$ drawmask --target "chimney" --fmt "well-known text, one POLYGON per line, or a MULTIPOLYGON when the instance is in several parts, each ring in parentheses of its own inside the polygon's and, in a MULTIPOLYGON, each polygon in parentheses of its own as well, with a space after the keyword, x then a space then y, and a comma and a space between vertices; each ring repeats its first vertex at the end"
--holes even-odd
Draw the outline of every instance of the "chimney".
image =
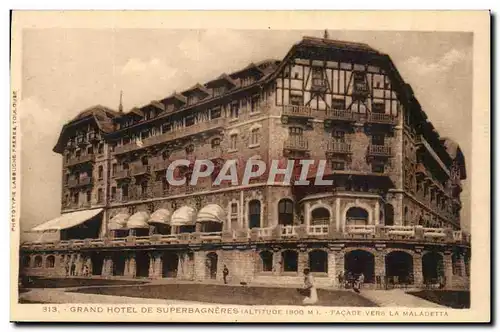
POLYGON ((123 113, 123 109, 122 100, 123 92, 121 89, 120 94, 120 99, 118 109, 119 113, 123 113))

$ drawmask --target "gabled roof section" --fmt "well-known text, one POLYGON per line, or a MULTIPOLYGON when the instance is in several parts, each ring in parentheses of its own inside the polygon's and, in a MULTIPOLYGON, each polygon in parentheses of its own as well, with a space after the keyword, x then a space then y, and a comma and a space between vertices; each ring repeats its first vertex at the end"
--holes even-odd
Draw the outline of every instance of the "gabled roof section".
POLYGON ((302 38, 304 39, 295 45, 300 46, 304 46, 323 47, 336 48, 341 50, 358 51, 373 53, 381 54, 379 51, 371 47, 367 44, 363 43, 343 41, 337 40, 320 38, 312 37, 307 37, 307 36, 302 38))
POLYGON ((464 155, 458 143, 451 139, 446 137, 442 137, 440 140, 444 146, 451 159, 456 161, 460 169, 460 178, 463 180, 467 178, 466 172, 466 168, 464 155))
POLYGON ((62 153, 67 140, 69 138, 68 133, 68 129, 86 120, 90 121, 94 121, 101 132, 106 133, 110 133, 114 131, 114 127, 113 120, 121 115, 120 113, 104 106, 100 105, 96 105, 86 109, 81 112, 74 118, 64 125, 62 129, 57 142, 53 149, 54 152, 58 153, 62 153))
POLYGON ((185 96, 188 96, 193 93, 197 91, 202 93, 208 96, 210 93, 204 86, 198 83, 196 84, 190 88, 182 92, 181 94, 185 96))
POLYGON ((206 87, 211 88, 219 86, 225 83, 233 86, 233 87, 238 85, 237 84, 230 76, 225 73, 224 73, 220 75, 220 76, 213 80, 206 83, 206 87))
POLYGON ((253 71, 255 73, 261 76, 265 75, 265 72, 254 63, 253 62, 251 63, 242 69, 234 72, 230 74, 230 77, 234 79, 234 78, 238 78, 243 77, 248 75, 248 73, 253 71))
POLYGON ((167 97, 161 100, 164 104, 169 104, 169 103, 177 101, 183 103, 184 105, 187 101, 187 98, 181 94, 180 94, 176 92, 173 93, 167 97))

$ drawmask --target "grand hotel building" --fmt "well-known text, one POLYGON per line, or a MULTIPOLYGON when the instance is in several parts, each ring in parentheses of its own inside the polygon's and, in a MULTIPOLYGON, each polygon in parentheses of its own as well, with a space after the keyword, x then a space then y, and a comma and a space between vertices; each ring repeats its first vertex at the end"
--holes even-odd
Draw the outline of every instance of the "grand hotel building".
MULTIPOLYGON (((307 37, 293 45, 282 61, 266 60, 214 79, 126 112, 121 107, 116 111, 99 105, 87 109, 63 126, 54 151, 62 155, 62 216, 33 228, 33 232, 57 232, 59 240, 22 243, 20 271, 24 275, 66 276, 87 274, 112 278, 170 278, 199 281, 211 279, 221 280, 224 264, 230 271, 231 283, 301 283, 301 270, 309 266, 321 286, 336 286, 339 274, 364 272, 366 283, 409 283, 415 286, 442 283, 449 287, 469 287, 470 237, 460 229, 461 182, 466 176, 464 156, 456 143, 439 135, 389 57, 365 44, 307 37), (324 178, 334 180, 331 186, 297 186, 283 182, 267 183, 267 173, 244 186, 227 183, 213 187, 213 177, 201 178, 196 186, 171 186, 165 178, 167 166, 175 159, 211 159, 218 171, 225 161, 234 159, 241 179, 245 161, 256 157, 269 164, 274 160, 327 160, 324 178)), ((189 166, 176 169, 176 176, 190 178, 193 168, 189 166)), ((296 167, 294 174, 300 174, 300 167, 296 167)))

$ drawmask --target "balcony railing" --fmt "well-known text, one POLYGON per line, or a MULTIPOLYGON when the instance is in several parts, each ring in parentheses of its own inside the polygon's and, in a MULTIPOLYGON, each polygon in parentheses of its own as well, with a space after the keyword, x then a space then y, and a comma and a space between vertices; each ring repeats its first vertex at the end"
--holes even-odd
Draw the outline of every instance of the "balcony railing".
POLYGON ((217 129, 222 128, 225 118, 219 118, 206 122, 202 122, 195 124, 191 126, 185 127, 162 134, 145 138, 141 141, 134 141, 124 145, 118 146, 114 149, 114 154, 122 154, 130 152, 136 150, 142 149, 158 144, 165 143, 172 140, 190 136, 217 129))
POLYGON ((112 177, 116 179, 122 179, 130 177, 130 169, 120 169, 122 170, 117 170, 113 175, 112 177))
POLYGON ((286 237, 296 236, 297 234, 296 230, 296 226, 290 225, 286 226, 282 226, 281 229, 281 236, 286 237))
POLYGON ((313 78, 312 81, 311 86, 311 90, 316 91, 325 91, 327 88, 327 82, 325 79, 321 78, 313 78))
POLYGON ((373 225, 347 225, 345 229, 347 233, 353 234, 357 234, 368 235, 375 234, 375 226, 373 225))
POLYGON ((327 147, 327 153, 343 154, 347 154, 351 153, 351 147, 350 143, 334 139, 330 141, 329 140, 327 147))
POLYGON ((95 160, 95 155, 91 154, 85 154, 87 155, 83 155, 76 157, 77 156, 67 159, 69 160, 65 160, 65 165, 66 167, 70 166, 74 166, 74 165, 92 162, 96 161, 95 160))
POLYGON ((312 235, 321 235, 328 234, 329 230, 329 226, 327 225, 312 225, 314 226, 309 226, 308 231, 309 234, 312 235))
POLYGON ((354 113, 350 111, 338 109, 328 109, 326 112, 326 117, 328 120, 341 121, 355 121, 355 113, 354 113))
POLYGON ((312 116, 312 108, 307 106, 291 105, 287 105, 283 106, 283 111, 282 115, 283 115, 291 117, 298 117, 311 118, 312 116))
POLYGON ((151 172, 151 166, 147 165, 132 165, 130 169, 130 174, 133 176, 137 176, 141 175, 148 174, 151 172))
POLYGON ((91 142, 95 141, 99 141, 101 138, 99 133, 97 132, 89 132, 87 135, 89 141, 91 142))
POLYGON ((390 114, 380 113, 369 113, 367 119, 368 122, 372 123, 383 124, 396 125, 398 120, 396 116, 390 114))
POLYGON ((68 187, 70 188, 74 188, 78 187, 91 185, 93 182, 91 177, 85 177, 87 178, 73 179, 69 179, 68 182, 68 187))
POLYGON ((285 141, 284 148, 288 150, 305 151, 309 150, 308 140, 302 136, 291 136, 285 141))
POLYGON ((392 151, 391 146, 387 145, 380 145, 370 144, 368 148, 368 153, 370 156, 374 156, 391 157, 392 155, 392 151))
POLYGON ((88 140, 86 136, 81 135, 76 137, 76 143, 79 145, 86 145, 88 144, 88 140))
MULTIPOLYGON (((396 225, 392 226, 372 225, 346 225, 343 233, 335 233, 331 238, 348 239, 356 238, 365 239, 381 239, 385 241, 396 238, 427 243, 470 243, 470 235, 465 234, 461 231, 454 231, 442 228, 425 228, 421 226, 406 226, 396 225)), ((59 248, 63 249, 70 248, 83 248, 123 246, 130 242, 145 245, 152 245, 174 243, 185 243, 212 240, 225 241, 222 232, 211 232, 209 233, 192 233, 170 234, 166 235, 156 234, 148 236, 106 239, 80 239, 60 241, 40 242, 25 242, 21 247, 37 250, 41 250, 59 248)), ((315 225, 305 226, 289 225, 284 226, 260 228, 237 230, 233 231, 230 241, 236 238, 245 238, 251 241, 264 241, 275 238, 310 238, 316 236, 323 238, 329 235, 330 225, 315 225)))

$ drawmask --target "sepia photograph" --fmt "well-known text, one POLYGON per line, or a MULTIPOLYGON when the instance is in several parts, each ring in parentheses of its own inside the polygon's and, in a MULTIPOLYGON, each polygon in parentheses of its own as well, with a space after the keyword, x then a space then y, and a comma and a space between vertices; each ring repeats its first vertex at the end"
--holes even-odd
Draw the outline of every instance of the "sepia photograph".
MULTIPOLYGON (((351 28, 310 25, 266 27, 173 27, 140 25, 130 17, 131 27, 102 25, 29 25, 31 17, 43 19, 42 13, 30 12, 13 37, 18 48, 11 98, 13 156, 11 162, 17 200, 12 220, 17 246, 12 248, 17 265, 12 274, 16 306, 41 305, 38 316, 48 321, 102 314, 112 322, 127 314, 142 314, 141 321, 162 321, 161 314, 174 313, 193 321, 205 321, 210 313, 227 315, 229 321, 285 321, 287 314, 304 321, 387 320, 446 321, 449 314, 456 318, 471 312, 472 279, 489 277, 489 206, 476 204, 475 198, 490 194, 486 187, 481 194, 472 190, 472 163, 476 172, 480 149, 475 148, 472 156, 474 130, 489 127, 489 110, 474 108, 478 98, 488 103, 489 95, 479 97, 474 75, 483 70, 483 87, 489 94, 489 73, 476 66, 478 33, 463 30, 351 28), (487 219, 471 218, 479 208, 487 219), (487 111, 480 123, 472 118, 487 111), (473 255, 476 248, 488 256, 473 255)), ((482 31, 489 32, 489 13, 469 15, 483 19, 482 31)), ((485 156, 489 161, 488 138, 482 136, 474 144, 483 143, 485 156)), ((172 17, 172 13, 155 12, 159 23, 172 17)), ((251 14, 232 13, 236 16, 251 22, 251 14)), ((70 19, 72 14, 63 12, 55 17, 70 19)), ((74 17, 98 15, 82 12, 74 17)))

